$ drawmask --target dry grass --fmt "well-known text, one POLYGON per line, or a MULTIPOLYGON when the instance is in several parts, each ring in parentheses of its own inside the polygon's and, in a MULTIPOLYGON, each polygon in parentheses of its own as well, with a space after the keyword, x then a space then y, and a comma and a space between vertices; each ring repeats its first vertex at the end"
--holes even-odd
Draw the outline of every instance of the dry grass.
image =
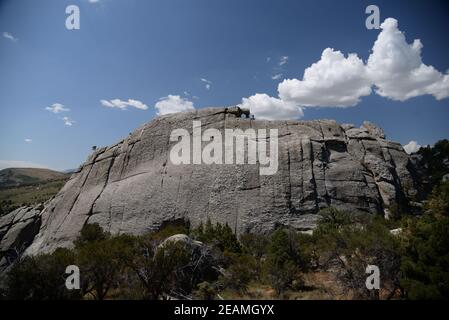
POLYGON ((311 272, 311 273, 304 274, 305 287, 301 291, 288 290, 281 295, 283 296, 278 296, 273 288, 266 284, 254 282, 250 284, 246 293, 241 293, 230 290, 226 290, 220 293, 220 295, 223 299, 238 300, 236 299, 251 300, 271 300, 275 299, 296 300, 347 300, 353 298, 351 293, 341 287, 335 277, 331 272, 311 272))
POLYGON ((26 205, 32 205, 45 202, 55 196, 64 185, 66 182, 65 178, 64 180, 52 181, 35 185, 29 186, 16 187, 12 188, 0 189, 0 209, 2 209, 5 214, 19 207, 26 205))

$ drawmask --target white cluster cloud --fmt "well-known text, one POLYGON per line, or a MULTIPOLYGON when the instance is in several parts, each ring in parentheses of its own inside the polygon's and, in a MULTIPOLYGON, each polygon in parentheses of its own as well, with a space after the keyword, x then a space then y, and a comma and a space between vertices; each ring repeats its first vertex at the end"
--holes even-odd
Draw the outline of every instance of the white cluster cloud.
MULTIPOLYGON (((449 73, 443 74, 433 67, 423 63, 421 53, 423 46, 420 40, 416 40, 411 44, 407 43, 404 33, 399 30, 397 19, 387 18, 381 25, 382 30, 374 44, 372 51, 366 63, 355 54, 345 55, 339 51, 328 47, 323 51, 320 59, 305 70, 302 80, 298 79, 287 79, 278 84, 278 92, 279 98, 272 98, 266 95, 258 94, 251 97, 242 99, 242 105, 252 106, 252 112, 258 117, 277 119, 279 113, 286 116, 285 110, 303 107, 349 107, 357 105, 362 97, 370 95, 373 87, 376 94, 393 100, 404 101, 411 98, 423 95, 432 95, 438 100, 449 98, 449 73), (263 102, 263 108, 252 105, 257 101, 263 102)), ((279 65, 287 63, 288 57, 281 57, 279 65)), ((302 112, 290 113, 296 117, 302 114, 302 112)))
POLYGON ((208 90, 210 90, 212 83, 213 82, 209 80, 204 78, 199 79, 204 83, 205 83, 205 88, 208 90))
POLYGON ((195 109, 193 104, 194 103, 190 101, 177 95, 169 95, 166 97, 161 98, 155 105, 156 110, 157 108, 157 115, 163 115, 173 113, 181 112, 190 111, 195 109))
MULTIPOLYGON (((289 60, 289 57, 287 56, 281 56, 276 64, 273 68, 271 78, 273 80, 278 80, 282 78, 285 71, 283 66, 287 64, 289 60)), ((266 60, 267 63, 271 61, 271 57, 267 57, 266 60)))
POLYGON ((15 42, 18 41, 18 38, 17 38, 10 33, 5 31, 5 32, 2 33, 3 37, 10 40, 15 42))
POLYGON ((303 112, 302 108, 291 102, 287 102, 281 99, 275 98, 270 96, 266 94, 259 94, 259 93, 247 98, 243 98, 242 101, 241 107, 250 109, 252 113, 256 115, 259 119, 270 120, 282 120, 294 118, 299 118, 303 116, 303 112))
MULTIPOLYGON (((50 106, 45 108, 47 110, 53 113, 58 114, 64 112, 69 112, 70 110, 71 109, 66 107, 62 104, 58 103, 55 103, 50 106)), ((66 116, 61 119, 63 120, 65 125, 68 126, 72 126, 75 122, 75 121, 66 116)), ((31 142, 31 140, 31 139, 25 139, 26 142, 31 142), (26 141, 29 140, 30 140, 30 141, 26 141)))
POLYGON ((25 138, 24 141, 28 143, 31 143, 32 141, 33 140, 29 138, 25 138))
POLYGON ((189 97, 191 97, 193 99, 199 99, 199 97, 195 95, 193 95, 189 92, 187 91, 185 91, 183 92, 184 96, 189 97))
POLYGON ((282 56, 279 61, 279 66, 282 66, 288 63, 289 57, 287 56, 282 56))
POLYGON ((65 107, 64 105, 59 103, 56 103, 50 106, 45 108, 47 110, 53 113, 57 114, 62 112, 66 112, 70 111, 70 109, 65 107))
POLYGON ((404 146, 403 147, 405 151, 407 154, 411 154, 417 152, 422 147, 415 141, 410 141, 409 143, 404 146))
POLYGON ((67 126, 71 126, 76 122, 68 117, 64 117, 62 118, 63 120, 65 125, 67 126))
POLYGON ((128 107, 133 107, 142 110, 147 110, 148 106, 140 101, 131 99, 128 99, 128 101, 124 101, 119 99, 105 100, 104 99, 100 101, 103 106, 111 108, 117 108, 123 110, 127 110, 128 107))

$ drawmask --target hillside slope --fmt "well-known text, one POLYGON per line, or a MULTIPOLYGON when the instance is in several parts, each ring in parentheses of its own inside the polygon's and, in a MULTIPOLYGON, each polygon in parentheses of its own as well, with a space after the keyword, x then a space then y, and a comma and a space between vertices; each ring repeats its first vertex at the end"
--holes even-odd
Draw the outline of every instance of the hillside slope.
POLYGON ((0 171, 0 188, 21 187, 19 186, 30 185, 52 181, 59 180, 63 180, 67 178, 67 174, 60 172, 54 171, 49 169, 35 168, 8 168, 0 171))
POLYGON ((46 169, 26 168, 8 168, 0 171, 0 216, 6 214, 19 207, 33 205, 47 201, 56 195, 71 175, 46 169))

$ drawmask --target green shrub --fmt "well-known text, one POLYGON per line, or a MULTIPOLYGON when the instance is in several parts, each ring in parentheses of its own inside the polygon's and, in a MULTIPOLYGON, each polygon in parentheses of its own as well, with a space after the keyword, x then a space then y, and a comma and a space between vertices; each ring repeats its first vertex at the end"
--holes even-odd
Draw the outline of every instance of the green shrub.
POLYGON ((80 294, 79 290, 68 290, 65 285, 65 279, 67 275, 65 272, 67 266, 74 264, 75 260, 73 251, 66 249, 57 249, 54 253, 35 256, 28 256, 17 261, 7 275, 6 280, 5 299, 24 300, 55 300, 80 299, 80 294))
POLYGON ((208 218, 205 226, 201 223, 198 228, 194 229, 192 233, 194 237, 200 241, 217 247, 223 252, 227 251, 235 253, 241 253, 241 247, 239 242, 236 236, 228 225, 228 224, 223 225, 218 223, 214 226, 208 218))
POLYGON ((270 244, 268 248, 268 253, 266 263, 266 268, 268 279, 271 285, 276 291, 278 295, 280 295, 291 286, 292 282, 300 276, 300 272, 306 269, 307 265, 307 259, 302 256, 296 241, 296 233, 279 228, 272 235, 270 244))
POLYGON ((244 294, 247 292, 248 286, 251 281, 256 278, 256 274, 258 270, 256 266, 256 261, 253 256, 248 255, 244 255, 228 253, 228 257, 229 261, 229 265, 225 272, 225 274, 220 277, 220 282, 224 288, 239 292, 244 294))
POLYGON ((195 299, 202 300, 214 300, 218 293, 216 287, 212 284, 206 281, 199 283, 197 287, 197 290, 194 291, 193 295, 195 299))
POLYGON ((128 264, 138 277, 144 290, 143 292, 144 298, 151 299, 158 299, 163 298, 171 294, 183 294, 182 284, 180 282, 187 271, 187 267, 190 261, 190 254, 186 249, 182 243, 169 242, 163 246, 159 246, 150 236, 139 238, 137 245, 136 250, 128 264))
POLYGON ((84 245, 91 243, 105 240, 110 237, 109 233, 103 231, 101 227, 98 223, 94 223, 92 224, 88 224, 84 225, 80 232, 80 234, 76 240, 75 241, 75 246, 77 247, 81 247, 84 245))
POLYGON ((404 252, 401 267, 402 272, 401 283, 405 289, 408 298, 413 299, 449 299, 449 218, 445 217, 439 219, 429 216, 417 221, 409 221, 407 228, 407 232, 404 238, 404 252))
POLYGON ((449 157, 449 141, 446 139, 439 141, 432 146, 422 147, 417 153, 422 157, 421 161, 421 167, 425 167, 426 174, 430 181, 432 186, 438 185, 441 181, 443 176, 449 173, 449 169, 446 162, 449 157))
POLYGON ((400 261, 401 263, 399 241, 391 235, 382 218, 361 219, 332 209, 331 218, 321 219, 313 236, 315 249, 319 258, 319 264, 321 268, 334 270, 340 285, 354 294, 355 298, 364 299, 379 298, 379 292, 368 290, 365 285, 367 276, 365 272, 368 265, 375 265, 380 268, 382 279, 382 289, 386 292, 388 298, 393 297, 400 288, 400 261))
POLYGON ((428 214, 432 215, 436 217, 449 217, 449 181, 445 181, 447 182, 442 183, 434 188, 428 199, 425 203, 425 208, 428 214))

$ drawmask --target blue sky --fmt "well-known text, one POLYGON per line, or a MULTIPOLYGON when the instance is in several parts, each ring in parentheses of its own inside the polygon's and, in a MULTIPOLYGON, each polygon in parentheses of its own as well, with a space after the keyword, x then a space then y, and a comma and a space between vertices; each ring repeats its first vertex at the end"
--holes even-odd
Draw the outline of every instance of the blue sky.
MULTIPOLYGON (((0 0, 0 164, 21 165, 20 161, 58 169, 75 168, 85 160, 93 145, 102 146, 114 143, 156 116, 158 110, 154 107, 160 99, 169 95, 179 96, 184 105, 188 102, 196 108, 241 104, 243 98, 262 92, 272 97, 278 97, 278 84, 288 78, 302 79, 304 70, 319 60, 324 49, 333 48, 345 54, 356 53, 361 60, 367 60, 380 31, 365 29, 366 5, 375 4, 380 8, 381 22, 390 17, 395 17, 409 44, 416 38, 422 41, 422 62, 445 74, 449 67, 449 4, 445 1, 348 1, 202 0, 153 1, 141 0, 99 0, 94 3, 87 0, 0 0), (71 4, 80 6, 81 30, 67 30, 65 8, 71 4), (147 109, 128 106, 125 110, 105 106, 101 101, 106 99, 111 105, 124 107, 123 103, 112 103, 111 99, 134 100, 142 103, 147 109), (55 113, 48 110, 53 104, 60 104, 71 111, 55 113)), ((383 127, 389 139, 405 144, 414 139, 421 145, 432 144, 441 138, 449 138, 449 98, 438 100, 432 94, 423 94, 403 101, 399 101, 373 93, 361 97, 356 106, 343 108, 327 107, 303 108, 304 120, 326 118, 358 125, 367 119, 383 127)))

